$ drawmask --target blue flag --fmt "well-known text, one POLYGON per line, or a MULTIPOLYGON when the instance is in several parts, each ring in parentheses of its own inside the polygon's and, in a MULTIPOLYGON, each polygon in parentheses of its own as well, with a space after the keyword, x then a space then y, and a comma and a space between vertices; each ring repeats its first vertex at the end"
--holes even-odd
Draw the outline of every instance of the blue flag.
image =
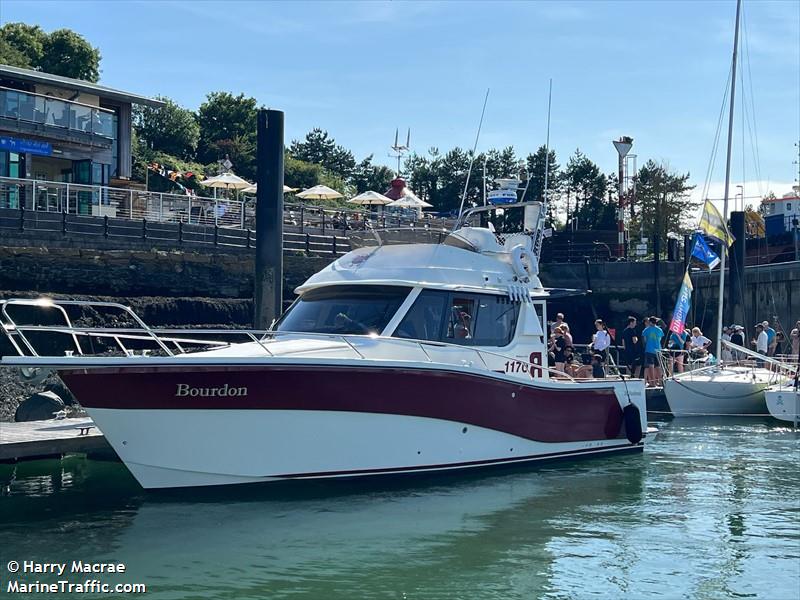
POLYGON ((720 258, 708 245, 702 234, 698 232, 694 237, 694 245, 692 251, 692 256, 703 262, 711 270, 720 263, 720 258))

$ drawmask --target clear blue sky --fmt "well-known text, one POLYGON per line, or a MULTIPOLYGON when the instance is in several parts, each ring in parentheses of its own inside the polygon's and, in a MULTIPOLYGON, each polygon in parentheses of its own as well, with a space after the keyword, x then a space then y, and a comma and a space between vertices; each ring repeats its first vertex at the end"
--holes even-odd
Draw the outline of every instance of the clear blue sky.
MULTIPOLYGON (((1 0, 0 20, 38 24, 48 31, 65 26, 79 32, 102 50, 102 84, 138 93, 167 95, 188 108, 196 108, 209 91, 221 90, 252 95, 263 105, 286 110, 287 143, 319 125, 360 158, 373 152, 377 161, 393 164, 387 155, 396 127, 411 128, 414 151, 472 145, 486 87, 492 90, 479 149, 509 145, 526 154, 544 142, 548 78, 553 77, 552 145, 561 163, 578 147, 609 173, 616 169, 616 155, 610 140, 622 134, 631 135, 640 164, 647 158, 667 161, 674 170, 691 172, 693 183, 703 185, 732 50, 735 1, 547 2, 369 2, 335 3, 106 1, 102 2, 1 0)), ((800 1, 745 1, 745 20, 762 177, 777 194, 787 190, 797 173, 797 143, 800 136, 800 1)), ((741 109, 737 111, 734 183, 756 180, 750 141, 742 145, 741 109), (742 147, 748 154, 743 175, 742 147)), ((712 180, 723 180, 723 148, 712 180)), ((755 185, 748 184, 747 195, 758 193, 755 185)))

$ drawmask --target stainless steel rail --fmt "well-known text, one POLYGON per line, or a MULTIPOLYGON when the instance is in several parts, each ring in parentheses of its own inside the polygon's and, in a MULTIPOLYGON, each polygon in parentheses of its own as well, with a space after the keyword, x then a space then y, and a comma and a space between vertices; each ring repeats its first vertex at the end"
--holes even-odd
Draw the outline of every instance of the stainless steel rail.
MULTIPOLYGON (((412 346, 417 347, 425 357, 426 362, 474 368, 478 363, 482 370, 495 372, 486 361, 487 356, 525 365, 525 372, 540 372, 573 382, 579 381, 565 372, 486 349, 441 342, 374 335, 317 333, 248 329, 183 329, 151 328, 129 307, 118 303, 89 301, 37 299, 11 299, 0 302, 3 331, 20 357, 44 358, 25 333, 51 333, 71 336, 78 355, 74 359, 72 354, 62 358, 66 363, 81 357, 89 358, 80 346, 78 338, 103 338, 112 339, 125 357, 97 357, 122 359, 134 356, 135 351, 128 348, 123 341, 150 342, 166 353, 165 361, 180 356, 190 356, 192 352, 184 346, 199 347, 204 350, 233 346, 233 342, 226 339, 232 336, 244 336, 247 341, 254 342, 269 357, 277 356, 269 347, 270 342, 285 339, 319 339, 346 345, 358 358, 366 360, 388 360, 377 357, 369 357, 364 354, 364 342, 378 341, 407 347, 412 346), (77 327, 72 324, 63 306, 75 306, 94 309, 114 309, 132 318, 139 327, 77 327), (66 326, 39 325, 21 325, 15 322, 9 310, 13 305, 58 310, 65 319, 66 326), (430 349, 447 348, 474 354, 474 360, 459 359, 459 363, 436 361, 431 357, 430 349), (217 339, 206 339, 192 336, 213 336, 217 339)), ((13 366, 21 366, 17 360, 13 366)), ((5 361, 0 358, 0 366, 5 361)))

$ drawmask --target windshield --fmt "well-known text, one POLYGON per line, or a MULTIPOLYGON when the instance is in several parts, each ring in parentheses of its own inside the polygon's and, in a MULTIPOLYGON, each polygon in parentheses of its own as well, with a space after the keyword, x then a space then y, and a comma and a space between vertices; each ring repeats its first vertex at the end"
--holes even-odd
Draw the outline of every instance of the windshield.
POLYGON ((307 292, 293 304, 276 325, 275 329, 280 331, 366 335, 381 333, 407 296, 411 288, 397 286, 351 285, 334 285, 307 292))

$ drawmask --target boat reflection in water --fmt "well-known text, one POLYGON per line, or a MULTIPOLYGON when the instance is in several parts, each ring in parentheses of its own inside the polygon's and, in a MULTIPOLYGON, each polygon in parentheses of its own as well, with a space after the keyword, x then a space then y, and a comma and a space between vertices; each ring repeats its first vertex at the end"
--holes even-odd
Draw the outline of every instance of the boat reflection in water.
POLYGON ((646 453, 621 460, 612 456, 526 470, 464 475, 437 473, 398 479, 333 481, 144 492, 121 464, 74 459, 0 467, 0 478, 8 490, 0 500, 0 544, 4 556, 58 557, 121 561, 129 566, 128 580, 146 582, 153 598, 215 597, 408 598, 648 598, 796 598, 798 560, 796 508, 800 502, 800 472, 787 457, 797 455, 798 439, 789 426, 778 427, 776 420, 679 419, 659 424, 661 433, 646 453))

